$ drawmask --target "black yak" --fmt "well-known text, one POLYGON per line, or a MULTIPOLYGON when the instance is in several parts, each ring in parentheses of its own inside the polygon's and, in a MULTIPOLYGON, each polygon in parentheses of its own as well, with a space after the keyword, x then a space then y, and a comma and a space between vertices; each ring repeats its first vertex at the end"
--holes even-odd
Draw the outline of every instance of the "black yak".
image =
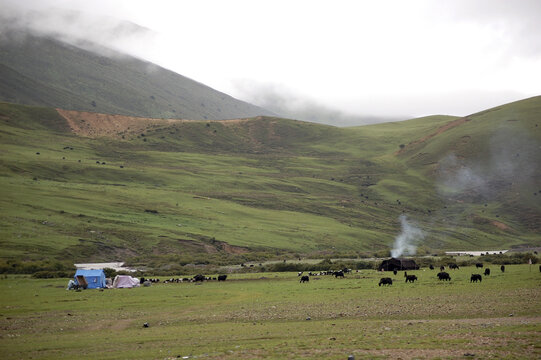
POLYGON ((300 283, 309 282, 309 276, 304 275, 304 276, 301 277, 300 282, 300 283))
POLYGON ((491 270, 488 268, 486 268, 484 272, 485 277, 486 276, 490 275, 491 270))
POLYGON ((203 282, 205 279, 206 278, 202 275, 200 274, 193 276, 193 281, 196 282, 203 282))
POLYGON ((450 281, 451 279, 450 275, 446 272, 441 272, 437 274, 437 276, 439 279, 440 280, 445 280, 450 281))
POLYGON ((379 283, 378 286, 385 285, 392 285, 392 279, 387 277, 383 278, 381 278, 379 283))
POLYGON ((482 276, 479 274, 472 274, 470 280, 470 282, 478 282, 476 281, 482 282, 482 276))
POLYGON ((417 276, 415 275, 407 275, 406 278, 405 282, 407 283, 408 282, 414 283, 415 281, 416 279, 417 281, 417 276))

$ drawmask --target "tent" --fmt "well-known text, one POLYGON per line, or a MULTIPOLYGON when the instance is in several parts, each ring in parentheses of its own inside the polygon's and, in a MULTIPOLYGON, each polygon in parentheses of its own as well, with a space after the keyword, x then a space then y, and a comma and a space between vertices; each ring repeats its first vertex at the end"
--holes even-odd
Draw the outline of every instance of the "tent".
POLYGON ((393 258, 384 260, 378 268, 379 271, 384 271, 405 270, 418 270, 419 266, 415 262, 414 260, 410 259, 404 259, 393 258))
POLYGON ((87 289, 103 288, 107 287, 106 286, 106 282, 105 275, 104 271, 100 269, 98 270, 88 270, 78 269, 75 274, 74 278, 76 283, 80 285, 77 279, 78 276, 83 276, 88 284, 87 289))
POLYGON ((129 288, 136 287, 140 286, 140 280, 127 275, 117 275, 114 280, 113 283, 113 288, 129 288))

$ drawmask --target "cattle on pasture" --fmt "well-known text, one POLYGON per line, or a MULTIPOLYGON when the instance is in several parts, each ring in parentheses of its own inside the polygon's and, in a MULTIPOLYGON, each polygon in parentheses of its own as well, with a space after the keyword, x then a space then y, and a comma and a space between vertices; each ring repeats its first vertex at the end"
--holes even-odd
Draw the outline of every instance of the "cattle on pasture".
POLYGON ((450 281, 451 279, 450 275, 446 272, 441 272, 437 274, 437 278, 438 277, 440 281, 443 280, 450 281))
POLYGON ((223 274, 224 275, 219 275, 217 278, 218 281, 226 281, 227 277, 227 275, 223 274))
POLYGON ((198 274, 194 276, 193 279, 194 282, 203 282, 205 280, 205 276, 201 275, 202 274, 198 274))
POLYGON ((470 280, 470 282, 478 282, 476 281, 482 282, 482 278, 481 274, 472 274, 470 280))
POLYGON ((407 283, 408 282, 413 283, 417 280, 417 276, 415 275, 407 275, 406 278, 405 282, 407 283))
POLYGON ((484 272, 485 277, 486 276, 490 275, 491 271, 489 268, 486 268, 484 272))
POLYGON ((392 279, 388 277, 384 277, 386 278, 381 278, 379 282, 378 286, 385 285, 392 285, 392 279))
POLYGON ((309 282, 309 276, 305 275, 301 277, 300 282, 300 283, 309 282))

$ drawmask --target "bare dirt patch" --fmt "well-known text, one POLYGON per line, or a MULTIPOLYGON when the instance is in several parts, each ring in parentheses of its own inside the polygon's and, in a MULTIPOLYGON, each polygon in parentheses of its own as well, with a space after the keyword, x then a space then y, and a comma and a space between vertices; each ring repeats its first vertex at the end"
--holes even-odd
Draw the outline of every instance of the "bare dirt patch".
POLYGON ((505 224, 501 222, 496 221, 492 221, 492 225, 493 225, 498 228, 502 230, 508 230, 509 228, 510 227, 505 224))
MULTIPOLYGON (((67 122, 72 131, 78 135, 93 138, 103 137, 116 138, 120 138, 124 135, 137 134, 143 133, 151 127, 168 126, 180 123, 191 122, 209 122, 204 120, 170 119, 160 119, 97 113, 59 109, 55 109, 67 122)), ((232 119, 230 120, 213 120, 213 122, 218 122, 225 125, 229 125, 238 124, 249 121, 249 119, 232 119)))

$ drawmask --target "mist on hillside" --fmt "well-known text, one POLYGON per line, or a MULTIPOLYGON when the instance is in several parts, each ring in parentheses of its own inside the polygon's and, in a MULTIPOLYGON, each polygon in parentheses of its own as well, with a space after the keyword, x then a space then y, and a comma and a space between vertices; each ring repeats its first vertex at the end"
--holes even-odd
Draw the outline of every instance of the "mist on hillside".
POLYGON ((491 136, 488 145, 488 158, 481 158, 481 155, 474 154, 472 158, 462 158, 453 151, 439 161, 438 189, 442 195, 467 196, 471 199, 486 200, 496 200, 501 194, 502 190, 508 190, 512 187, 523 191, 534 188, 534 184, 540 184, 538 179, 541 163, 541 144, 528 134, 526 129, 522 129, 517 133, 510 134, 506 128, 498 128, 491 136))
POLYGON ((412 117, 406 115, 402 117, 384 117, 369 115, 358 115, 345 112, 337 108, 331 107, 309 98, 298 94, 278 84, 262 84, 246 80, 239 81, 234 84, 239 97, 248 102, 269 110, 283 117, 316 123, 329 124, 342 127, 364 125, 393 121, 405 120, 412 117))
POLYGON ((138 55, 129 49, 137 49, 143 43, 149 43, 157 36, 152 31, 136 24, 111 17, 107 17, 61 8, 41 7, 39 3, 14 3, 9 1, 2 4, 3 10, 0 14, 0 41, 24 41, 28 35, 52 38, 86 50, 107 56, 119 56, 121 52, 133 55, 138 55))

